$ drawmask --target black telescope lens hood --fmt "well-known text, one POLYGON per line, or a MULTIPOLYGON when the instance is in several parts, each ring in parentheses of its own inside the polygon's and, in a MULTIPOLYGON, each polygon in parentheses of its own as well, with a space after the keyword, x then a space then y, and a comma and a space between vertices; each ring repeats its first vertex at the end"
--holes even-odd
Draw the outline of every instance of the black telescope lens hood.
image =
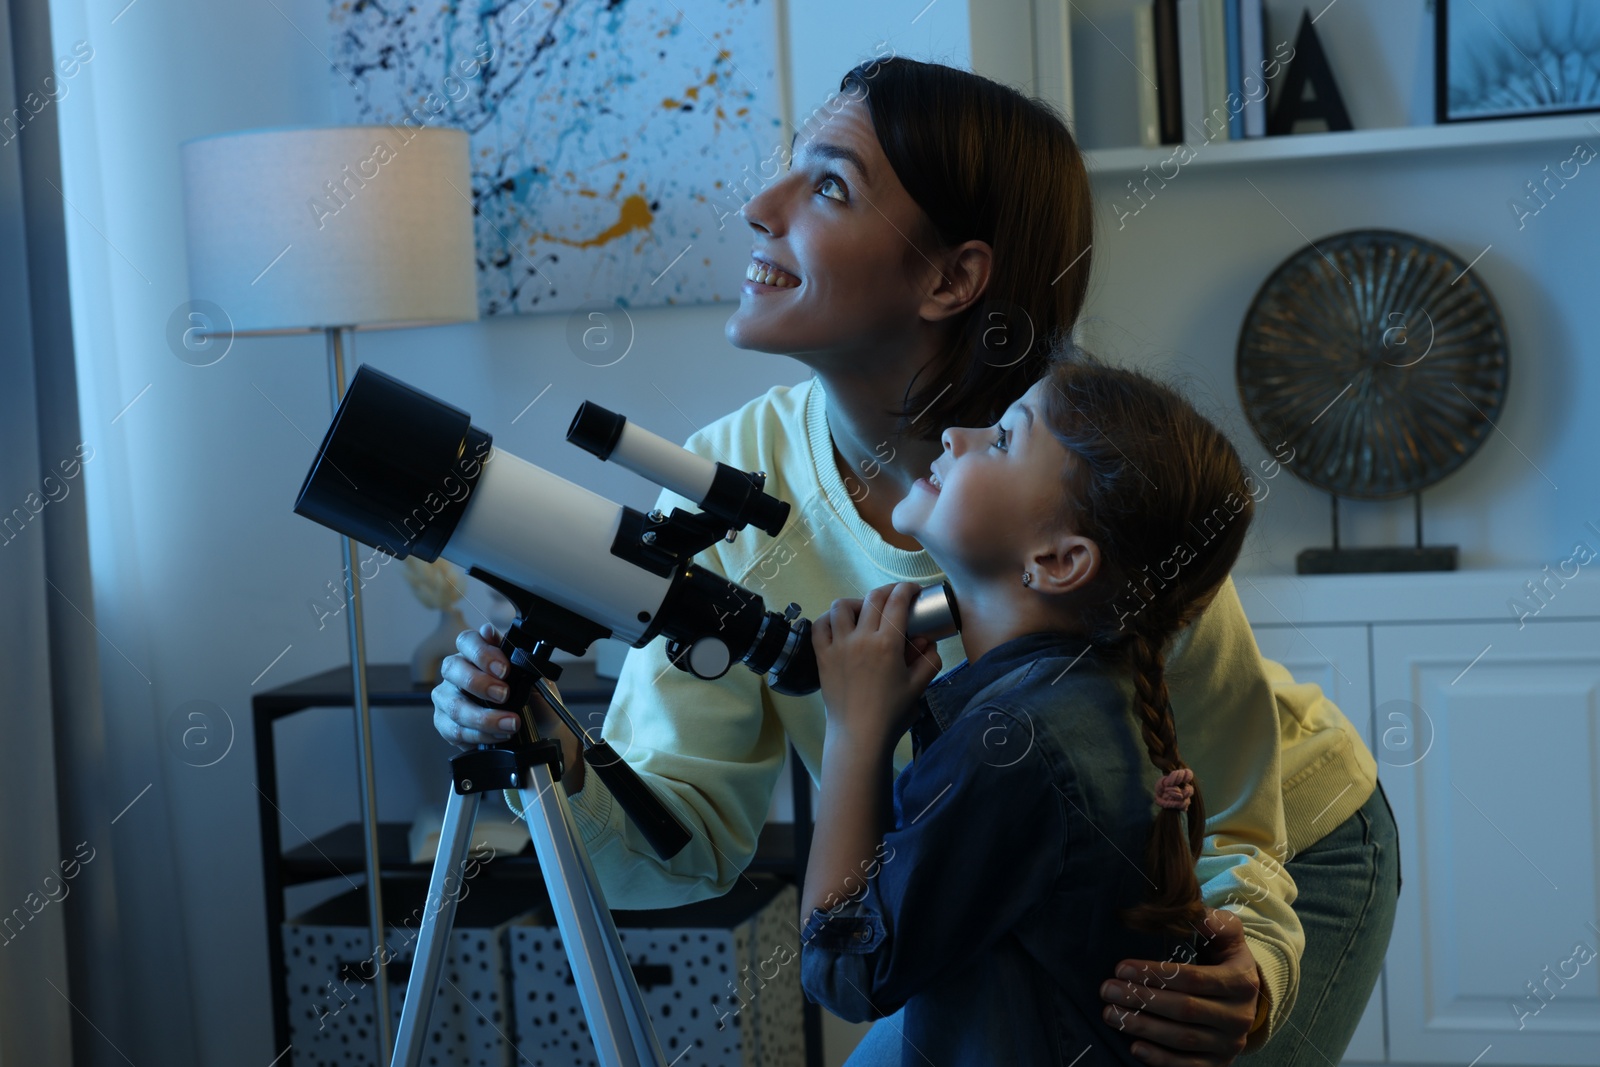
POLYGON ((489 457, 492 436, 471 425, 469 414, 380 370, 362 364, 340 404, 296 501, 294 512, 402 560, 412 553, 431 563, 448 542, 489 457))

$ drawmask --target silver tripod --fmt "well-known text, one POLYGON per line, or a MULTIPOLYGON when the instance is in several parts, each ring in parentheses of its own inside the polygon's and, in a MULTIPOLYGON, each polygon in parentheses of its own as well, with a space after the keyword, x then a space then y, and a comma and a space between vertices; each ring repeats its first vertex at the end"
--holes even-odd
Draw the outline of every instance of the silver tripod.
POLYGON ((549 660, 550 645, 538 641, 530 654, 521 646, 523 623, 520 617, 502 645, 512 660, 507 706, 518 708, 522 723, 517 740, 498 746, 481 746, 451 760, 456 782, 449 795, 391 1064, 395 1067, 418 1067, 458 899, 445 885, 465 864, 483 791, 517 787, 599 1062, 604 1067, 667 1067, 591 862, 576 830, 563 788, 557 784, 562 769, 559 741, 538 738, 530 705, 534 688, 583 741, 589 769, 599 774, 664 857, 677 853, 689 835, 608 745, 583 729, 546 681, 560 672, 549 660))

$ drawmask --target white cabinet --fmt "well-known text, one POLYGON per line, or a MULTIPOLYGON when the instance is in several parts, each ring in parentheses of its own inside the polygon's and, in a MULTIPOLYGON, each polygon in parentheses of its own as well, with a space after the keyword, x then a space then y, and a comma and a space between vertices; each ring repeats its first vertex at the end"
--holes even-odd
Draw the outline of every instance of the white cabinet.
POLYGON ((1345 1057, 1345 1063, 1600 1065, 1600 746, 1600 581, 1590 574, 1546 589, 1541 609, 1520 627, 1507 601, 1539 606, 1526 590, 1531 572, 1240 578, 1237 586, 1263 655, 1284 664, 1298 680, 1316 682, 1340 706, 1369 743, 1398 824, 1404 882, 1382 980, 1345 1057))
POLYGON ((1379 770, 1399 824, 1404 883, 1388 960, 1390 1058, 1403 1062, 1466 1064, 1481 1055, 1481 1064, 1600 1064, 1600 937, 1597 928, 1596 876, 1600 868, 1600 774, 1600 622, 1536 621, 1519 630, 1516 622, 1373 627, 1375 695, 1380 712, 1389 702, 1421 708, 1418 759, 1404 766, 1381 761, 1379 770))

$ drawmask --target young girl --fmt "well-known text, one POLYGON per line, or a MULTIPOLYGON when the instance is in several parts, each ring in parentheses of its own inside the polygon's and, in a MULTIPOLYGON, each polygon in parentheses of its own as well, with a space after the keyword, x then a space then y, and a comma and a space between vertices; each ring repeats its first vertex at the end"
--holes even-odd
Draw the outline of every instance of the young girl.
POLYGON ((915 583, 884 585, 860 600, 838 600, 813 626, 826 718, 819 811, 802 898, 802 982, 808 995, 845 1019, 862 1022, 902 1010, 902 1063, 1059 1065, 1138 1061, 1117 1025, 1102 1017, 1102 976, 1124 956, 1187 961, 1205 918, 1194 866, 1202 848, 1205 813, 1199 784, 1184 762, 1163 675, 1164 646, 1211 602, 1239 554, 1254 509, 1241 462, 1228 440, 1171 389, 1142 375, 1073 353, 1063 356, 989 429, 946 429, 943 453, 894 512, 895 528, 917 539, 946 572, 959 600, 966 661, 931 683, 941 663, 930 641, 903 636, 915 583), (892 750, 909 727, 915 760, 894 779, 892 750))

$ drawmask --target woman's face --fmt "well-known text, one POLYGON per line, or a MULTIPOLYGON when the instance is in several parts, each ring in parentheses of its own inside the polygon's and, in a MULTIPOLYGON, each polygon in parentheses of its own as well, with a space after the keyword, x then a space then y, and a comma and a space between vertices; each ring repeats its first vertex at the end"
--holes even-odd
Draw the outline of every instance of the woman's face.
POLYGON ((727 322, 726 336, 734 346, 780 354, 854 350, 901 341, 917 320, 928 286, 939 278, 937 270, 911 242, 927 233, 927 218, 896 177, 875 136, 868 108, 859 99, 837 95, 818 115, 831 115, 796 145, 789 169, 748 202, 741 211, 753 233, 752 258, 738 308, 727 322))
POLYGON ((916 538, 947 573, 972 577, 999 576, 1018 579, 1042 533, 1059 525, 1069 453, 1044 423, 1044 380, 1040 380, 1005 411, 995 425, 984 428, 948 428, 940 435, 945 452, 932 463, 930 477, 919 479, 892 512, 895 530, 916 538))

